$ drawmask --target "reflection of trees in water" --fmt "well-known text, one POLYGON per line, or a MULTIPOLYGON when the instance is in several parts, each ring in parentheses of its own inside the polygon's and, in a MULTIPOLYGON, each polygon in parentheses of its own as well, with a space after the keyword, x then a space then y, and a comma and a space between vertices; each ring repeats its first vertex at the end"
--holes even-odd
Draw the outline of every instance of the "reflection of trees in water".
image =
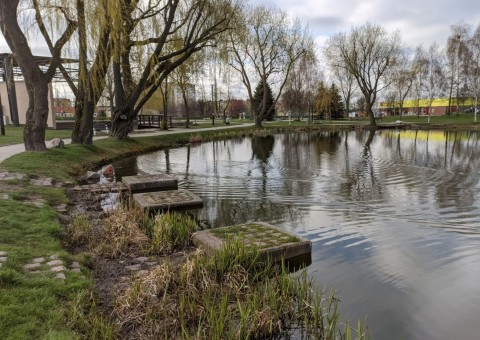
MULTIPOLYGON (((300 221, 305 210, 298 209, 300 205, 319 204, 325 199, 330 204, 348 204, 356 202, 387 201, 392 190, 400 190, 426 204, 437 204, 440 208, 456 206, 465 210, 474 208, 479 176, 477 170, 480 166, 478 142, 479 134, 463 132, 393 131, 343 131, 337 132, 296 133, 264 137, 258 137, 206 143, 199 147, 186 147, 185 152, 162 151, 152 154, 148 160, 142 155, 142 164, 149 169, 161 168, 181 175, 187 184, 206 193, 206 208, 202 213, 206 219, 215 220, 215 224, 237 223, 258 219, 273 221, 300 221), (205 168, 197 164, 208 164, 205 168), (433 196, 436 203, 430 203, 433 196)), ((116 168, 137 169, 135 158, 127 158, 116 163, 116 168)), ((366 204, 362 209, 375 209, 375 204, 366 204)), ((134 174, 129 170, 128 175, 134 174)))
MULTIPOLYGON (((344 180, 340 185, 340 196, 355 201, 364 201, 384 199, 385 194, 382 183, 382 175, 376 167, 370 146, 374 138, 375 134, 374 130, 368 131, 358 131, 355 135, 356 140, 364 144, 362 153, 353 155, 354 161, 350 160, 351 152, 349 152, 347 144, 345 144, 345 165, 343 174, 344 180)), ((345 137, 345 143, 349 140, 345 137)))
POLYGON ((467 209, 475 204, 475 188, 480 179, 477 170, 480 165, 480 151, 478 147, 479 132, 443 131, 425 131, 405 132, 402 139, 402 134, 389 131, 381 134, 381 138, 385 141, 384 145, 389 147, 393 139, 397 140, 396 152, 389 153, 393 162, 404 165, 402 171, 405 178, 416 178, 417 182, 425 183, 427 187, 433 188, 437 205, 442 208, 454 205, 458 208, 467 209))
POLYGON ((267 162, 272 153, 274 147, 275 141, 275 137, 270 135, 268 136, 255 136, 251 138, 252 155, 252 159, 256 158, 263 164, 269 163, 267 162))
POLYGON ((286 196, 297 197, 300 199, 311 196, 316 182, 319 170, 322 165, 322 161, 327 158, 336 158, 335 152, 341 144, 341 136, 339 132, 317 132, 315 133, 294 133, 277 136, 280 140, 282 147, 280 152, 277 156, 277 161, 281 170, 281 173, 284 178, 282 181, 282 194, 286 196))
MULTIPOLYGON (((261 178, 262 185, 261 190, 264 195, 268 189, 267 185, 268 179, 268 160, 272 154, 275 142, 275 137, 270 135, 268 136, 255 136, 251 138, 252 155, 251 159, 253 162, 256 158, 259 162, 259 166, 261 171, 262 180, 261 178)), ((251 176, 251 172, 249 172, 248 176, 251 176)))
POLYGON ((255 199, 244 199, 221 198, 213 197, 204 200, 205 208, 196 214, 199 219, 208 221, 212 223, 211 227, 217 227, 253 221, 264 221, 276 223, 280 221, 293 221, 300 222, 302 219, 302 212, 298 206, 287 204, 283 202, 272 202, 261 198, 255 199))
POLYGON ((120 181, 123 176, 130 176, 138 174, 137 159, 137 157, 128 157, 119 160, 113 163, 113 164, 115 171, 115 181, 120 181))

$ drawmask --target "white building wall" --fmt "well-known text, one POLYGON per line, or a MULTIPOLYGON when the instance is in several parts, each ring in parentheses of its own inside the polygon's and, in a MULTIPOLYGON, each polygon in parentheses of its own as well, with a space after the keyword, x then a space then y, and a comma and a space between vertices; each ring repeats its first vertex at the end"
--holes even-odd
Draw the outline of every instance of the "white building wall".
MULTIPOLYGON (((28 95, 24 81, 15 81, 15 87, 17 100, 17 104, 19 119, 19 123, 23 126, 26 122, 26 114, 28 107, 28 95)), ((13 122, 10 115, 10 109, 7 92, 6 82, 0 82, 0 93, 2 105, 3 115, 7 117, 10 124, 13 122)), ((53 102, 53 94, 52 85, 50 82, 49 87, 48 99, 49 109, 49 113, 47 121, 47 126, 50 128, 55 128, 56 125, 53 102)))

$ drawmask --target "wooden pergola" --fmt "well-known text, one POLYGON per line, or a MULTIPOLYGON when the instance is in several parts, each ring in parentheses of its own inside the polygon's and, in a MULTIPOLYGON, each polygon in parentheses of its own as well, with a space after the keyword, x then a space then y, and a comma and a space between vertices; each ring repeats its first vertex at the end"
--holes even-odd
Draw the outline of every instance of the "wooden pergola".
MULTIPOLYGON (((0 80, 6 83, 7 94, 10 110, 10 117, 14 126, 19 126, 19 119, 17 101, 15 85, 15 81, 19 80, 23 80, 23 75, 12 53, 0 53, 0 80)), ((62 67, 71 75, 78 75, 78 68, 71 65, 78 65, 78 59, 61 58, 61 63, 67 66, 62 67)), ((39 66, 42 70, 46 71, 50 65, 52 57, 43 56, 34 56, 39 66)), ((65 80, 61 72, 58 69, 53 78, 56 82, 61 82, 65 80)), ((3 113, 1 107, 1 97, 0 99, 0 122, 3 131, 3 113)), ((73 77, 71 78, 75 79, 78 77, 73 77)))

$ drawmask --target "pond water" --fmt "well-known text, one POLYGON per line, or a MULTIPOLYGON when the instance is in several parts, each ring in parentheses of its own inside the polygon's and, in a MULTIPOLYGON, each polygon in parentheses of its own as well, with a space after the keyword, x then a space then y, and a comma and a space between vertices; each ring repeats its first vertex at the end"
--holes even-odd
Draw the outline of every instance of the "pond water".
POLYGON ((366 318, 374 339, 480 339, 480 153, 478 133, 433 131, 380 131, 373 133, 362 131, 325 133, 299 133, 204 143, 199 145, 161 151, 123 160, 114 164, 117 176, 145 173, 167 172, 178 177, 181 187, 190 189, 204 199, 205 207, 197 215, 214 227, 256 220, 266 221, 310 239, 313 244, 312 262, 307 272, 322 287, 335 289, 339 293, 342 318, 354 321, 366 318))

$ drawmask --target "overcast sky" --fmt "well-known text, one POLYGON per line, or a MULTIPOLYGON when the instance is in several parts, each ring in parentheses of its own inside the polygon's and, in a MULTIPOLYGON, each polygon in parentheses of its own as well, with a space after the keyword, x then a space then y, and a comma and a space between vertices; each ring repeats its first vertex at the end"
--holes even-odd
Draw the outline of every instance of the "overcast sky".
POLYGON ((443 48, 450 33, 450 26, 462 20, 470 24, 475 28, 480 22, 480 0, 474 0, 329 0, 249 0, 252 4, 257 5, 276 6, 286 11, 293 17, 297 17, 309 27, 316 37, 320 46, 331 35, 340 31, 349 31, 351 27, 360 25, 368 21, 381 25, 390 31, 399 29, 403 40, 408 46, 413 48, 420 44, 427 48, 435 41, 443 48))

